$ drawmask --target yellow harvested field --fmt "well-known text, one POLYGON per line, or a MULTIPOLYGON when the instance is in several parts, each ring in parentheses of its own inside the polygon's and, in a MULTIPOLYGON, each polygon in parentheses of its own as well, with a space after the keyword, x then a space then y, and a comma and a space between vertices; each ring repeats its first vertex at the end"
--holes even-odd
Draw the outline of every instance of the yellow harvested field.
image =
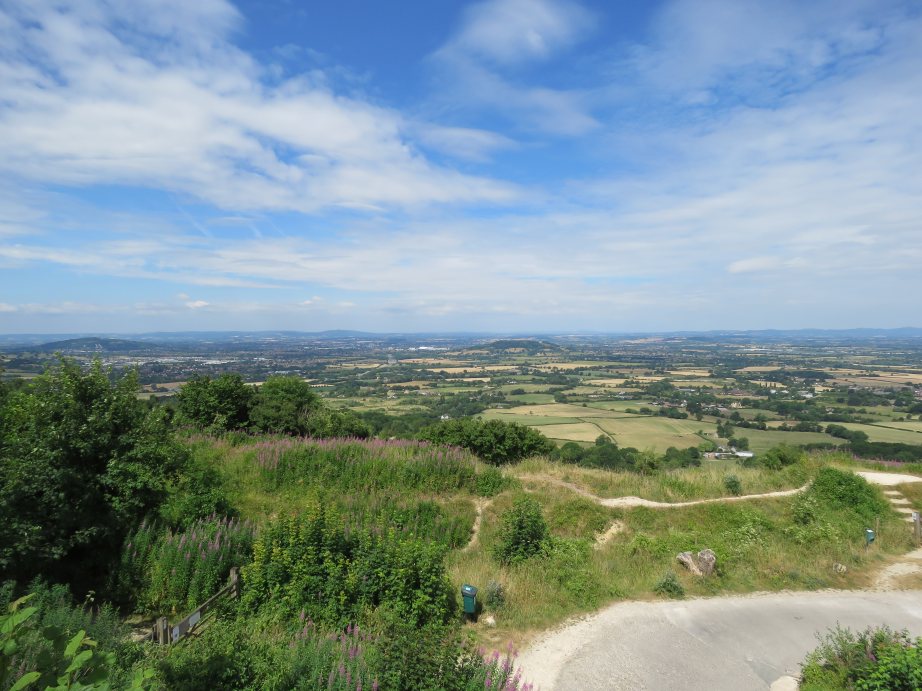
POLYGON ((735 370, 738 372, 756 372, 754 373, 776 371, 780 369, 778 366, 750 366, 735 370))
POLYGON ((490 365, 482 366, 473 364, 461 367, 428 367, 427 370, 435 372, 443 372, 447 374, 463 374, 469 372, 505 371, 518 369, 518 365, 490 365))
POLYGON ((707 370, 703 369, 696 369, 691 368, 687 369, 669 370, 668 374, 675 376, 690 377, 698 377, 705 378, 709 377, 711 373, 707 370))
POLYGON ((612 365, 609 363, 594 361, 578 361, 576 362, 551 362, 534 366, 535 368, 545 372, 552 371, 556 369, 561 370, 572 370, 583 369, 591 367, 604 367, 612 365))
POLYGON ((605 433, 599 427, 591 423, 584 422, 582 423, 545 425, 539 428, 542 433, 555 440, 584 442, 592 442, 598 437, 605 433))
POLYGON ((425 365, 448 366, 462 365, 465 364, 465 360, 433 358, 409 358, 400 360, 401 363, 425 365))
POLYGON ((607 379, 595 379, 589 380, 585 383, 595 386, 606 387, 619 387, 628 379, 620 378, 609 378, 607 379))

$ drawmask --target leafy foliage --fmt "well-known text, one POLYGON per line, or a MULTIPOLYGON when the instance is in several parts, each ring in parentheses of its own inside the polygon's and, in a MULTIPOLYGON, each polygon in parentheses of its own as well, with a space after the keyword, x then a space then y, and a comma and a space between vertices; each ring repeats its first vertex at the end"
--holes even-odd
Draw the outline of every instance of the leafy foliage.
POLYGON ((185 464, 186 452, 172 437, 163 415, 149 411, 136 396, 138 386, 135 373, 129 373, 113 383, 98 361, 85 373, 74 363, 65 361, 38 378, 28 388, 11 396, 0 413, 3 433, 0 443, 0 576, 28 582, 36 573, 86 589, 99 585, 117 554, 124 535, 164 498, 169 481, 176 476, 185 464))
MULTIPOLYGON (((132 691, 142 690, 153 672, 143 669, 138 670, 131 679, 119 678, 116 653, 97 651, 98 642, 89 636, 84 628, 74 631, 69 625, 87 622, 123 648, 123 644, 111 636, 113 628, 119 629, 117 616, 108 609, 99 613, 109 626, 97 624, 90 615, 70 605, 68 591, 59 589, 49 590, 39 586, 38 590, 7 605, 8 614, 0 616, 0 690, 17 691, 35 686, 52 691, 107 691, 113 682, 132 691)), ((8 585, 4 587, 4 600, 11 590, 8 585)))
POLYGON ((889 505, 879 492, 862 477, 853 473, 829 467, 825 467, 820 470, 810 488, 810 494, 822 502, 835 508, 842 509, 846 508, 858 515, 866 520, 871 520, 875 517, 890 511, 889 505))
POLYGON ((674 599, 682 599, 685 595, 685 591, 676 574, 672 571, 668 571, 658 580, 653 589, 657 594, 674 599))
POLYGON ((466 419, 444 421, 423 430, 421 438, 437 444, 456 446, 465 448, 476 454, 486 462, 497 465, 517 462, 534 455, 551 453, 555 447, 553 443, 538 431, 520 424, 494 420, 482 420, 470 418, 466 419))
POLYGON ((244 383, 242 377, 238 374, 225 373, 213 379, 206 375, 198 375, 193 377, 181 387, 177 395, 178 411, 177 420, 205 429, 222 430, 245 429, 249 423, 250 412, 255 394, 254 388, 244 383))
POLYGON ((922 687, 922 639, 911 639, 906 631, 896 632, 887 627, 871 628, 856 633, 838 626, 820 638, 820 644, 817 649, 810 653, 802 664, 802 682, 800 688, 810 691, 819 691, 825 689, 855 689, 861 691, 913 691, 922 687))
POLYGON ((494 551, 495 558, 503 564, 516 564, 541 553, 544 549, 549 536, 548 527, 541 511, 541 507, 535 499, 526 496, 518 498, 513 506, 502 515, 502 522, 494 551))
POLYGON ((156 613, 191 611, 224 586, 231 568, 248 562, 252 553, 253 525, 232 519, 213 517, 193 524, 187 531, 176 532, 143 525, 128 538, 123 552, 120 574, 123 590, 138 594, 138 602, 145 610, 156 613))
POLYGON ((272 602, 272 606, 289 613, 304 611, 317 623, 340 626, 357 622, 382 605, 386 605, 406 620, 421 625, 430 622, 446 622, 454 615, 456 606, 451 586, 444 569, 445 546, 402 535, 392 529, 367 530, 356 533, 346 532, 335 515, 331 515, 322 504, 302 516, 278 519, 264 528, 254 544, 254 560, 242 570, 246 590, 244 601, 253 608, 272 602))
POLYGON ((728 493, 734 496, 738 496, 742 494, 742 484, 738 476, 731 473, 724 478, 724 487, 728 493))
POLYGON ((352 412, 345 410, 333 410, 326 406, 308 383, 295 376, 271 376, 258 388, 250 415, 251 426, 258 431, 319 438, 340 437, 352 437, 365 438, 371 435, 370 428, 352 412))

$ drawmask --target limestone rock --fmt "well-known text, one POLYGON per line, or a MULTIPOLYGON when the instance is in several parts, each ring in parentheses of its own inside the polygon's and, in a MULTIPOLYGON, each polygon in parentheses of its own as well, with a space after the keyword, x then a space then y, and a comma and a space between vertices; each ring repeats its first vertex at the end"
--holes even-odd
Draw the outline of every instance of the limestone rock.
POLYGON ((691 574, 699 576, 703 574, 696 563, 692 553, 686 551, 677 555, 677 559, 691 574))
POLYGON ((704 576, 708 576, 712 574, 715 568, 717 558, 715 553, 711 549, 707 548, 698 553, 697 558, 697 564, 700 571, 704 576))
POLYGON ((496 618, 492 615, 487 615, 483 620, 484 625, 491 628, 496 627, 496 618))
POLYGON ((847 571, 847 567, 843 564, 837 562, 833 564, 833 569, 836 574, 840 575, 844 575, 847 571))

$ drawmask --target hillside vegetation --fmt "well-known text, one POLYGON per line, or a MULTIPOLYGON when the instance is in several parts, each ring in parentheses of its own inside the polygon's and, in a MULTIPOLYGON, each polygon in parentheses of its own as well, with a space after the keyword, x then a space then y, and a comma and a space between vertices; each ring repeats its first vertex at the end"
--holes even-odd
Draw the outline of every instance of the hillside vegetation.
POLYGON ((93 633, 101 645, 74 674, 85 680, 108 679, 117 687, 200 689, 378 688, 383 689, 521 689, 510 646, 521 643, 536 632, 617 599, 670 597, 765 590, 864 586, 878 563, 911 547, 910 531, 874 486, 838 466, 855 462, 832 452, 808 454, 789 446, 738 461, 702 459, 698 453, 623 450, 604 436, 569 456, 534 430, 505 422, 442 421, 415 440, 326 435, 338 430, 335 412, 293 378, 274 378, 255 390, 232 378, 193 381, 180 394, 176 415, 137 400, 135 379, 64 363, 6 398, 0 415, 4 428, 0 567, 5 603, 30 590, 40 595, 12 613, 5 669, 35 670, 49 680, 89 643, 59 646, 88 628, 79 603, 86 596, 129 612, 177 619, 222 587, 232 566, 242 568, 242 598, 221 605, 198 636, 172 647, 128 643, 117 621, 93 633), (678 552, 714 551, 717 569, 706 578, 687 572, 675 561, 678 552), (462 617, 460 587, 466 583, 480 588, 478 622, 462 617), (685 506, 642 506, 625 496, 660 502, 719 501, 685 506), (880 521, 874 548, 865 549, 864 529, 880 521), (785 496, 721 502, 779 489, 785 496), (58 634, 46 633, 48 621, 62 621, 58 634), (69 513, 57 499, 63 496, 77 502, 69 513), (35 577, 56 583, 53 597, 35 577))

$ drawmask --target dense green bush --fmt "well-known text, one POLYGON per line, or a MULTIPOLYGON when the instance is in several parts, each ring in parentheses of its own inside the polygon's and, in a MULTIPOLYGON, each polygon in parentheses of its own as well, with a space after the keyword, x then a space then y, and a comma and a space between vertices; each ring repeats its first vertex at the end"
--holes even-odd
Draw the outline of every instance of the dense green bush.
POLYGON ((86 373, 75 363, 63 361, 8 398, 0 414, 0 577, 26 582, 38 574, 51 580, 70 583, 77 591, 99 590, 120 550, 123 539, 165 497, 169 483, 180 474, 188 458, 185 450, 173 437, 161 410, 150 411, 137 397, 138 385, 136 374, 131 371, 113 383, 98 361, 86 373))
POLYGON ((772 448, 767 451, 758 458, 758 462, 765 467, 772 470, 779 470, 787 466, 803 462, 805 455, 802 449, 786 445, 782 445, 772 448))
POLYGON ((240 374, 225 373, 213 379, 206 375, 195 375, 179 389, 176 397, 178 406, 177 421, 181 423, 187 423, 206 430, 231 430, 247 428, 256 392, 252 386, 245 384, 240 374))
POLYGON ((525 496, 517 499, 511 508, 502 514, 498 538, 494 547, 494 557, 503 564, 515 564, 542 553, 548 540, 548 527, 541 510, 540 504, 533 498, 525 496))
POLYGON ((859 691, 916 691, 922 687, 922 639, 911 639, 906 631, 896 632, 887 627, 871 628, 856 633, 838 626, 820 638, 819 647, 809 654, 802 665, 802 680, 800 688, 806 691, 824 691, 828 689, 855 689, 859 691))
POLYGON ((890 506, 877 489, 860 476, 848 471, 842 471, 829 467, 824 467, 818 473, 809 490, 809 495, 815 497, 824 504, 837 509, 848 509, 866 520, 871 520, 890 511, 890 506))
POLYGON ((446 622, 457 614, 454 592, 444 568, 445 547, 437 543, 424 541, 403 535, 392 529, 345 530, 338 518, 319 505, 302 516, 277 519, 262 529, 254 544, 254 559, 242 571, 246 589, 244 601, 252 608, 268 605, 288 613, 303 611, 318 624, 338 626, 359 622, 380 606, 386 605, 408 621, 421 625, 430 622, 446 622))
POLYGON ((742 494, 742 484, 738 476, 733 474, 731 474, 724 477, 724 486, 727 492, 734 496, 738 496, 742 494))
POLYGON ((543 454, 550 454, 555 448, 555 444, 538 431, 520 424, 494 420, 484 420, 468 418, 441 422, 425 429, 419 437, 437 444, 455 446, 466 448, 487 462, 496 465, 517 462, 528 457, 543 454))

